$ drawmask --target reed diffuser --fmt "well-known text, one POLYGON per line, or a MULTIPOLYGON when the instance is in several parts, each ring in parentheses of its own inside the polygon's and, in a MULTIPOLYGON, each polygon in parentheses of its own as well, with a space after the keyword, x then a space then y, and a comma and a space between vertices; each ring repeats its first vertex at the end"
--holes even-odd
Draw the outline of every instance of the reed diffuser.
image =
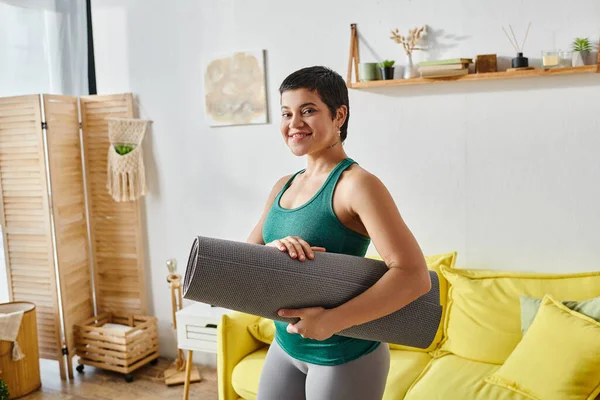
POLYGON ((508 34, 503 25, 502 28, 509 41, 517 53, 516 57, 512 59, 512 63, 511 64, 513 69, 529 68, 528 58, 523 56, 523 49, 527 39, 531 24, 531 21, 528 25, 524 38, 520 47, 519 48, 518 42, 511 25, 509 23, 509 28, 512 35, 512 39, 508 34))

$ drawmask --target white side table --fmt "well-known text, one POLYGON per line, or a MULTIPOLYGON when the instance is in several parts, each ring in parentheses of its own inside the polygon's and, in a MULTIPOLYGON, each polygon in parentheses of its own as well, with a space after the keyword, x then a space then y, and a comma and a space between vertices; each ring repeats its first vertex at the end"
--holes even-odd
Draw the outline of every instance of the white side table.
POLYGON ((190 376, 192 363, 193 351, 199 351, 217 354, 217 327, 220 322, 222 315, 230 312, 230 310, 211 306, 203 303, 196 302, 176 312, 177 332, 178 348, 182 350, 187 350, 186 373, 184 387, 184 399, 187 400, 189 396, 190 376))

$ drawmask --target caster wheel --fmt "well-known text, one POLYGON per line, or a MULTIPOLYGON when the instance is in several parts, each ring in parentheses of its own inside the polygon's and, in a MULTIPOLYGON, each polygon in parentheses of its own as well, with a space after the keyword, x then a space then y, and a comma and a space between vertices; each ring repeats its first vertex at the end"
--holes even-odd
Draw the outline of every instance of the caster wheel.
POLYGON ((84 369, 84 365, 82 364, 78 365, 76 368, 77 372, 82 373, 83 373, 84 369))
POLYGON ((154 366, 157 365, 158 361, 158 358, 153 359, 150 363, 150 364, 154 366))
POLYGON ((132 382, 133 380, 133 375, 131 374, 125 374, 124 377, 125 381, 128 383, 132 382))

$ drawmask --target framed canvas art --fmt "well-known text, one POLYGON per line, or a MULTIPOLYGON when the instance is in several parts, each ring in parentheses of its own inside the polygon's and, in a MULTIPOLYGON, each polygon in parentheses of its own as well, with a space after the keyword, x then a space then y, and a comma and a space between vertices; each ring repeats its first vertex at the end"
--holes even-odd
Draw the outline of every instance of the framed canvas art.
POLYGON ((265 74, 265 57, 264 50, 255 50, 253 51, 241 51, 216 57, 207 62, 204 76, 205 92, 205 110, 206 118, 210 126, 223 126, 261 124, 268 123, 265 74))

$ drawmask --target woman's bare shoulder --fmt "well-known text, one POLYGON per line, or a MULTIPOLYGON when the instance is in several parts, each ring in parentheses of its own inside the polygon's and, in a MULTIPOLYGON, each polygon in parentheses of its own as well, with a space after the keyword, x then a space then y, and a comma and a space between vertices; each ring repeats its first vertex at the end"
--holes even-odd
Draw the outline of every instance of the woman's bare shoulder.
POLYGON ((277 195, 283 188, 288 181, 292 176, 292 174, 289 174, 278 179, 276 182, 273 186, 269 195, 268 201, 269 205, 277 195))
POLYGON ((367 188, 372 188, 375 186, 382 185, 381 180, 375 175, 364 168, 357 164, 353 164, 343 173, 343 178, 340 182, 349 190, 359 190, 367 188))
POLYGON ((273 187, 273 190, 278 192, 279 191, 281 190, 293 175, 294 174, 288 174, 278 179, 273 187))

